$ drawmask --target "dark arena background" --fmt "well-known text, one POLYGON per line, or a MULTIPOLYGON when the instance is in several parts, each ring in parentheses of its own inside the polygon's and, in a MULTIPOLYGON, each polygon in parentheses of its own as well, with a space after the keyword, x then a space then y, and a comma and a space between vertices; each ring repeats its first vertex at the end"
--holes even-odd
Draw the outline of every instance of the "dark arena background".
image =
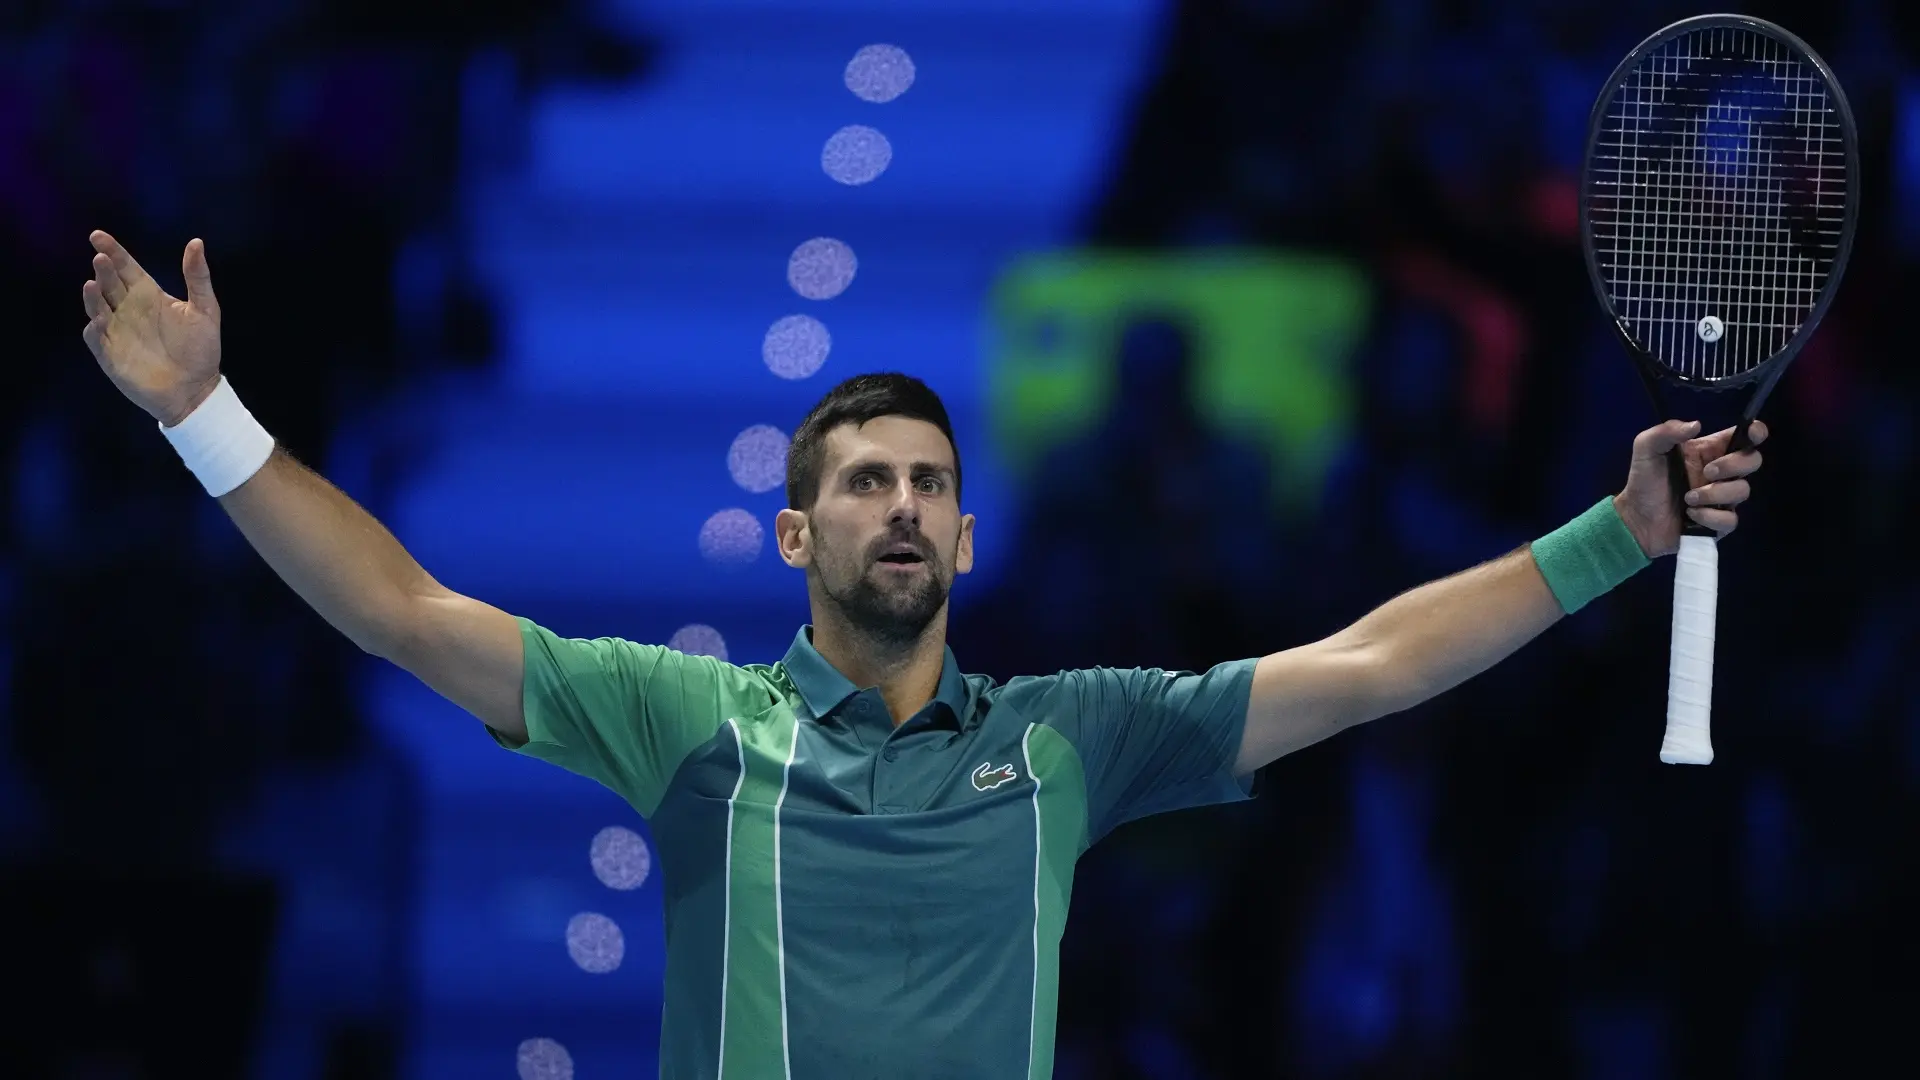
MULTIPOLYGON (((202 236, 224 311, 224 370, 279 440, 374 512, 440 581, 576 637, 610 634, 753 663, 776 661, 807 613, 802 579, 771 550, 788 438, 811 402, 847 374, 889 368, 925 377, 952 408, 981 560, 956 586, 952 645, 963 667, 1002 678, 1090 664, 1202 668, 1324 636, 1401 590, 1513 549, 1617 489, 1649 405, 1596 305, 1581 256, 1576 196, 1588 113, 1607 73, 1647 33, 1708 8, 1645 0, 12 0, 0 8, 0 274, 7 299, 0 559, 1 1076, 23 1080, 593 1080, 656 1075, 663 957, 662 899, 645 822, 599 785, 499 750, 473 719, 329 629, 255 555, 142 414, 106 383, 80 338, 91 228, 112 231, 176 294, 185 242, 202 236)), ((1081 860, 1063 952, 1056 1074, 1064 1080, 1511 1077, 1666 1079, 1899 1076, 1911 1054, 1920 895, 1920 578, 1913 569, 1920 391, 1908 318, 1920 293, 1920 5, 1898 0, 1746 4, 1807 40, 1835 68, 1861 126, 1861 231, 1834 308, 1767 406, 1767 465, 1723 553, 1712 765, 1661 765, 1672 563, 1665 559, 1458 690, 1270 765, 1259 800, 1131 824, 1081 860)))

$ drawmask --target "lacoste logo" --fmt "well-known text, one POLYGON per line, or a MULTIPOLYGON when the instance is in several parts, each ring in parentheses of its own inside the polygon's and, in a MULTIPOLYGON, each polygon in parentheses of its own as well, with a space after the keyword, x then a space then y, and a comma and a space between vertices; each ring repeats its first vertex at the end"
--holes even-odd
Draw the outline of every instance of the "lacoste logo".
POLYGON ((1011 764, 1004 765, 994 768, 987 762, 983 762, 972 774, 972 785, 979 791, 990 791, 1004 784, 1018 779, 1018 775, 1011 764))

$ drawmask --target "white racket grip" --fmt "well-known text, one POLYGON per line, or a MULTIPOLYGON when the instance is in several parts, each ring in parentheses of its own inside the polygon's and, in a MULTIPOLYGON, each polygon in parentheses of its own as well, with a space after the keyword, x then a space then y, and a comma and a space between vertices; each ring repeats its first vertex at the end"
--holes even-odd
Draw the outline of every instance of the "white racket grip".
POLYGON ((1717 541, 1713 536, 1682 535, 1678 549, 1672 615, 1667 723, 1659 760, 1671 764, 1708 764, 1713 760, 1710 727, 1718 582, 1717 541))

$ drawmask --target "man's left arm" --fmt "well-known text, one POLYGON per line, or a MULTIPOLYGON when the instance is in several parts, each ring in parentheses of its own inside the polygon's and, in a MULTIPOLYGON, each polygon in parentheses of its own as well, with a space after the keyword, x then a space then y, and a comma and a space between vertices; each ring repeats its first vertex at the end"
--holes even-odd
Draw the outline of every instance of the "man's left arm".
MULTIPOLYGON (((1320 641, 1262 657, 1256 665, 1235 773, 1246 775, 1273 760, 1353 726, 1412 707, 1454 687, 1504 659, 1559 620, 1678 546, 1685 516, 1724 537, 1738 525, 1735 507, 1750 495, 1749 477, 1761 464, 1757 449, 1728 454, 1733 429, 1695 438, 1696 425, 1670 421, 1636 436, 1627 485, 1565 526, 1520 549, 1470 569, 1404 592, 1353 624, 1320 641), (1684 507, 1673 499, 1666 455, 1679 445, 1688 464, 1690 490, 1684 507)), ((1756 420, 1748 432, 1755 447, 1766 438, 1766 427, 1756 420)))

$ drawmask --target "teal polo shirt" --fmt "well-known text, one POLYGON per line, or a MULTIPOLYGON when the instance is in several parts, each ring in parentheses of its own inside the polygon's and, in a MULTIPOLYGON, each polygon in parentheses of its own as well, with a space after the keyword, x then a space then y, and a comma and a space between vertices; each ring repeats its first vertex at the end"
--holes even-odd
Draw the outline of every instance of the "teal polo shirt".
POLYGON ((524 619, 526 744, 503 744, 604 784, 649 820, 663 891, 667 950, 660 1064, 662 1080, 966 1080, 1051 1076, 1060 944, 1077 858, 1116 825, 1153 813, 1249 798, 1251 778, 1233 776, 1255 660, 1226 662, 1204 673, 1107 669, 1076 670, 1006 682, 961 673, 949 648, 935 699, 896 727, 877 689, 856 687, 818 654, 804 626, 780 663, 742 666, 619 639, 566 639, 524 619))

